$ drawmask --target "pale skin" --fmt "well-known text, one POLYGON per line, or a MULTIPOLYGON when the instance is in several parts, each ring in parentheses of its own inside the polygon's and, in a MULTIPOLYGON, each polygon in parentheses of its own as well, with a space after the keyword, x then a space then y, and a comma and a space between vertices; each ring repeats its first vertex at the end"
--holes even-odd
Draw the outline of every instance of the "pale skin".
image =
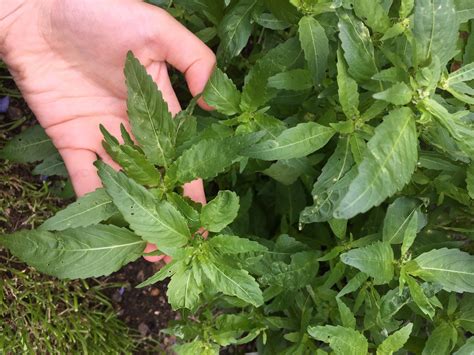
MULTIPOLYGON (((173 114, 179 112, 181 108, 170 82, 167 69, 167 63, 184 73, 190 92, 194 95, 201 93, 215 65, 215 56, 209 48, 165 11, 137 0, 0 0, 0 56, 6 63, 25 99, 63 157, 77 195, 81 196, 102 186, 93 165, 98 156, 116 169, 120 169, 106 154, 101 144, 102 137, 98 128, 101 123, 115 136, 119 136, 121 122, 129 129, 126 111, 126 93, 123 70, 127 51, 132 50, 158 85, 173 114)), ((184 194, 197 202, 206 203, 202 180, 197 180, 184 186, 184 194)), ((157 248, 150 244, 144 251, 149 252, 157 248)), ((162 257, 152 256, 146 260, 157 261, 162 257)), ((210 109, 201 100, 201 108, 210 109)))

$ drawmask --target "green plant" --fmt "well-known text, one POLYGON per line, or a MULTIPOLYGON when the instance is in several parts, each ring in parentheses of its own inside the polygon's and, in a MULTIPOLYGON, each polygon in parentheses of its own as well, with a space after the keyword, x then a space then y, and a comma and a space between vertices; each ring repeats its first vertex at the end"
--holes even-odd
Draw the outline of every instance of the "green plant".
MULTIPOLYGON (((113 285, 89 281, 67 281, 54 279, 41 274, 12 257, 4 250, 0 248, 0 353, 10 354, 21 353, 43 353, 58 354, 75 352, 88 353, 95 351, 106 353, 115 352, 130 353, 137 347, 138 341, 133 333, 118 319, 112 306, 102 293, 102 289, 113 285)), ((30 178, 23 176, 29 172, 4 161, 0 168, 0 234, 15 229, 38 226, 58 208, 59 200, 51 196, 47 182, 39 186, 30 178)))
POLYGON ((142 255, 145 242, 157 243, 160 252, 172 256, 173 261, 139 287, 171 277, 167 297, 173 308, 182 311, 182 321, 173 322, 167 331, 183 341, 175 349, 180 354, 216 354, 223 345, 247 343, 255 339, 260 354, 367 354, 391 354, 398 351, 427 354, 472 353, 474 270, 472 239, 474 184, 474 127, 472 121, 474 67, 472 23, 474 16, 473 2, 460 0, 380 1, 253 0, 197 2, 178 0, 171 11, 217 48, 220 69, 215 70, 202 96, 217 112, 210 114, 195 109, 195 100, 173 120, 155 84, 131 53, 125 67, 130 122, 137 144, 122 130, 123 145, 103 128, 105 150, 124 170, 118 173, 100 161, 96 163, 104 188, 91 193, 57 214, 34 231, 21 231, 0 240, 13 254, 43 272, 63 278, 82 278, 108 274, 142 255), (197 205, 178 194, 181 185, 201 176, 214 196, 206 206, 197 205), (201 226, 210 234, 205 238, 201 226))

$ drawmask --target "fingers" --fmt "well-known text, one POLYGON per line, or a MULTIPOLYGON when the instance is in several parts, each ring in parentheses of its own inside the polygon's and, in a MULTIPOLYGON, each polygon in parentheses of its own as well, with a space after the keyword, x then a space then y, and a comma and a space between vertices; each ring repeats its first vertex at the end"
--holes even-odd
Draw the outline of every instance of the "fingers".
POLYGON ((181 106, 175 93, 170 80, 166 66, 163 62, 155 62, 147 67, 147 71, 153 79, 162 93, 165 101, 167 102, 169 110, 173 116, 181 111, 181 106))
POLYGON ((199 203, 204 204, 202 205, 206 204, 206 198, 202 179, 198 179, 184 185, 183 188, 183 195, 188 197, 192 200, 199 203))
POLYGON ((74 190, 77 196, 80 197, 87 193, 91 192, 102 186, 101 182, 97 174, 97 171, 93 163, 98 159, 95 153, 91 151, 83 149, 60 149, 59 151, 63 159, 71 179, 74 190))
MULTIPOLYGON (((167 256, 164 255, 161 255, 157 256, 144 256, 144 259, 150 262, 158 262, 162 260, 167 256)), ((156 250, 158 250, 157 249, 156 245, 148 243, 145 248, 144 253, 150 253, 156 250)))
MULTIPOLYGON (((195 96, 202 93, 213 70, 216 62, 215 56, 211 49, 206 46, 201 40, 188 30, 170 15, 164 11, 154 8, 155 13, 160 16, 160 21, 154 21, 156 27, 154 31, 155 41, 159 50, 163 52, 164 56, 162 59, 169 63, 184 74, 191 94, 195 96)), ((205 109, 211 109, 203 100, 199 100, 199 105, 205 109)))

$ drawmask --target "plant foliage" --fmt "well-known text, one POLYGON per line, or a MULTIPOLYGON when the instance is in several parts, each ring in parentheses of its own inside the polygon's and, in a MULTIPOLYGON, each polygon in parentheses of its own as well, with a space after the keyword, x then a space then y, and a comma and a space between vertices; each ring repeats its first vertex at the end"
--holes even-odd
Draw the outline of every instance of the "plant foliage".
POLYGON ((170 11, 217 51, 219 63, 202 96, 216 111, 209 114, 191 106, 173 119, 158 89, 134 55, 129 52, 125 68, 128 90, 128 112, 137 145, 124 132, 123 145, 103 129, 105 149, 124 169, 119 173, 99 160, 96 165, 105 188, 85 196, 35 230, 0 237, 0 242, 17 256, 46 273, 68 278, 104 275, 139 257, 146 241, 158 244, 160 252, 171 256, 172 261, 140 287, 169 278, 168 302, 183 314, 182 320, 173 322, 166 331, 179 337, 178 354, 217 354, 220 347, 255 341, 260 354, 391 354, 401 351, 426 354, 472 354, 474 271, 473 241, 474 193, 474 86, 474 4, 467 0, 289 0, 206 0, 200 1, 176 0, 170 11), (179 195, 182 184, 198 178, 205 179, 211 201, 204 207, 179 195))

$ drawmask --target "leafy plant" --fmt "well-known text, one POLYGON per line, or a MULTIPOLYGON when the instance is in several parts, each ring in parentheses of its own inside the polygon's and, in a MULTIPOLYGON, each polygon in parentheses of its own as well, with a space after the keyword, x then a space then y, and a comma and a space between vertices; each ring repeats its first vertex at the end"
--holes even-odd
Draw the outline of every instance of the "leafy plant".
POLYGON ((473 239, 474 157, 473 92, 474 69, 473 4, 466 0, 381 1, 357 0, 288 0, 193 1, 179 0, 170 11, 217 48, 219 64, 202 96, 217 111, 210 114, 195 109, 195 101, 173 119, 155 84, 131 52, 124 68, 128 87, 128 112, 136 144, 123 129, 122 145, 103 128, 105 149, 123 169, 119 173, 98 160, 97 169, 105 187, 85 196, 34 231, 22 231, 0 239, 13 254, 43 272, 65 278, 83 278, 107 274, 141 256, 146 242, 158 244, 159 252, 171 256, 173 261, 139 287, 169 278, 168 299, 173 308, 182 312, 182 321, 172 322, 167 330, 183 341, 175 349, 180 354, 217 354, 220 347, 254 341, 261 354, 352 354, 408 352, 425 354, 472 353, 474 273, 473 239), (180 186, 199 177, 205 179, 212 197, 205 207, 180 196, 180 186))

